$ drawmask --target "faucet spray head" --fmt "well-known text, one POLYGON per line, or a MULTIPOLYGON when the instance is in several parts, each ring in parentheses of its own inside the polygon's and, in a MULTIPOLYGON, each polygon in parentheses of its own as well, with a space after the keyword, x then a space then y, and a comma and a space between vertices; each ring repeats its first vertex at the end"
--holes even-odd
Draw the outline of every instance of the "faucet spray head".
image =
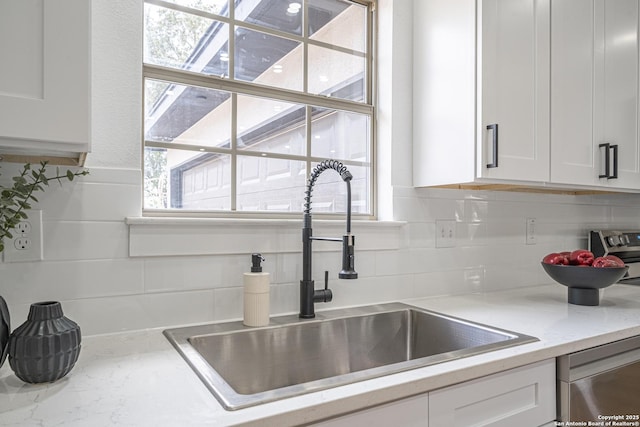
POLYGON ((343 237, 342 245, 343 243, 342 260, 342 269, 339 273, 338 277, 341 279, 358 279, 358 274, 355 270, 354 266, 355 256, 354 245, 355 237, 350 234, 346 234, 343 237))

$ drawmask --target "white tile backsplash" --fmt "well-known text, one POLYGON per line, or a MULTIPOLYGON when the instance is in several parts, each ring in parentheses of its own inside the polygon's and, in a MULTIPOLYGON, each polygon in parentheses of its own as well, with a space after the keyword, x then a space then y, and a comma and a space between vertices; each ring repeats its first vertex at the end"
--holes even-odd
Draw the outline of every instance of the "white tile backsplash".
MULTIPOLYGON (((38 205, 44 216, 44 262, 0 263, 0 292, 8 300, 15 326, 24 320, 31 302, 60 299, 67 314, 82 325, 85 335, 125 330, 242 318, 242 274, 250 269, 250 252, 261 251, 268 260, 262 266, 272 275, 271 310, 273 314, 297 312, 299 284, 301 276, 300 223, 285 221, 233 225, 202 222, 187 226, 166 224, 135 226, 164 256, 129 256, 129 228, 124 217, 140 210, 140 184, 132 184, 140 175, 127 172, 129 178, 123 179, 122 170, 101 168, 90 182, 77 183, 73 191, 62 187, 44 197, 38 205), (190 242, 201 249, 179 255, 181 246, 190 242), (210 254, 198 255, 206 247, 210 254)), ((640 195, 573 196, 403 188, 395 190, 396 220, 402 222, 374 225, 358 222, 353 227, 356 238, 356 266, 360 279, 348 281, 335 279, 341 263, 339 245, 331 242, 314 242, 313 274, 317 287, 322 287, 324 269, 330 270, 330 286, 334 292, 334 302, 318 305, 316 310, 436 295, 472 293, 550 283, 538 263, 547 252, 586 247, 589 228, 621 227, 640 228, 640 195), (457 217, 456 246, 452 248, 435 248, 435 219, 457 217), (537 245, 525 245, 525 218, 537 218, 537 245)), ((340 223, 318 221, 314 235, 340 236, 344 230, 340 223)))
POLYGON ((63 309, 66 315, 77 322, 81 327, 83 334, 100 334, 128 330, 132 330, 177 325, 201 323, 214 320, 215 299, 213 290, 165 293, 151 293, 90 299, 78 299, 62 301, 63 309))
POLYGON ((125 259, 105 259, 101 260, 62 262, 28 262, 0 264, 0 273, 1 277, 0 288, 5 299, 15 303, 27 303, 46 300, 65 300, 99 298, 111 296, 143 294, 143 262, 139 260, 125 259))
POLYGON ((128 258, 128 231, 123 218, 118 222, 88 221, 75 222, 63 221, 43 221, 43 258, 47 261, 74 260, 117 259, 128 258))

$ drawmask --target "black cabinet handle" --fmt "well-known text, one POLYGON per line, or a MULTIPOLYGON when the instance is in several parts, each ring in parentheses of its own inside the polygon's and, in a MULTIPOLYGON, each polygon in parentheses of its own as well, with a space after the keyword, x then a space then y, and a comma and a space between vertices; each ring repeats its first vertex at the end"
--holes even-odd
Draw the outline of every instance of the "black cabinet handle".
POLYGON ((493 130, 492 146, 493 152, 492 158, 492 162, 486 165, 487 168, 498 168, 498 124, 493 124, 487 125, 486 130, 493 130))
POLYGON ((598 178, 609 178, 610 176, 610 144, 608 143, 601 143, 600 145, 599 143, 599 148, 604 148, 605 150, 605 169, 604 174, 600 174, 598 178))
POLYGON ((600 174, 598 178, 617 179, 618 177, 618 145, 616 144, 604 143, 599 144, 599 148, 605 148, 605 169, 604 174, 600 174), (613 175, 611 172, 611 152, 613 152, 613 175))
POLYGON ((613 150, 613 174, 608 177, 608 179, 617 179, 618 177, 618 146, 616 143, 615 145, 611 145, 610 149, 613 150))

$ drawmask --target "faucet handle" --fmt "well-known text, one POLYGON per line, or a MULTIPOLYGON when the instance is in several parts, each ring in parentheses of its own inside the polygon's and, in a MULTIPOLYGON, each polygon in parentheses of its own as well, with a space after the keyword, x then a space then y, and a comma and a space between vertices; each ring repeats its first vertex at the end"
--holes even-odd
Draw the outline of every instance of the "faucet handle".
POLYGON ((315 290, 313 296, 314 302, 328 302, 332 301, 332 291, 328 287, 328 280, 329 272, 325 270, 324 283, 325 281, 324 290, 315 290))

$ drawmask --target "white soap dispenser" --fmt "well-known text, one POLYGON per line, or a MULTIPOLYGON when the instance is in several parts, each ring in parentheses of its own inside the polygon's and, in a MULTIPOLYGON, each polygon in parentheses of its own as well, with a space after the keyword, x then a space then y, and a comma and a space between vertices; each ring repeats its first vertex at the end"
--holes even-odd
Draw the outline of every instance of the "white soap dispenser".
POLYGON ((259 252, 252 254, 252 261, 251 272, 244 273, 244 325, 254 327, 269 325, 270 303, 270 275, 266 272, 262 272, 261 262, 265 260, 259 252))

